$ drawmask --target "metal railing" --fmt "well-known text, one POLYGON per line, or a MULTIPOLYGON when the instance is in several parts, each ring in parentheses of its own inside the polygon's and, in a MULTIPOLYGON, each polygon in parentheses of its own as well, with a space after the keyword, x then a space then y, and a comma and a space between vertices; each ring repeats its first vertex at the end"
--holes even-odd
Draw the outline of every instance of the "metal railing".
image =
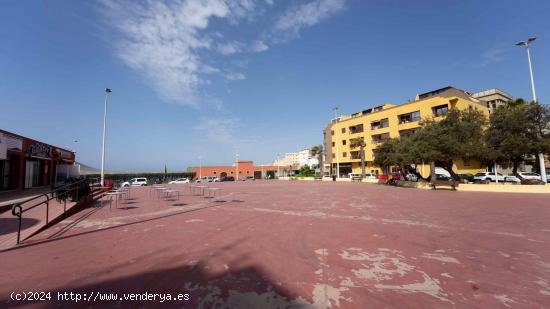
POLYGON ((81 179, 79 180, 55 189, 47 193, 41 194, 29 199, 16 203, 12 207, 12 215, 18 217, 17 245, 21 243, 21 228, 23 216, 24 213, 45 204, 46 210, 45 214, 46 222, 40 229, 49 224, 49 214, 50 202, 55 199, 59 202, 63 201, 63 216, 66 217, 67 207, 67 199, 71 198, 73 202, 77 203, 84 197, 90 196, 93 192, 93 187, 97 185, 97 179, 81 179), (23 208, 22 204, 27 204, 32 201, 37 202, 26 208, 23 208))

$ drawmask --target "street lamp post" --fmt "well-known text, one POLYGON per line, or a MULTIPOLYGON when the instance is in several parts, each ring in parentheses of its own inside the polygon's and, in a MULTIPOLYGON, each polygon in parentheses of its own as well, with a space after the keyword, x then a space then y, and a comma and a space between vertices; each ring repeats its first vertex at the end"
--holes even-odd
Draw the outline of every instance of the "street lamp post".
POLYGON ((105 154, 105 141, 106 135, 107 115, 107 111, 108 95, 113 91, 109 88, 105 88, 104 112, 103 130, 102 145, 102 149, 101 170, 101 186, 104 186, 104 174, 105 154))
MULTIPOLYGON (((522 46, 526 48, 528 60, 529 69, 530 77, 531 84, 532 98, 534 102, 538 102, 537 99, 533 74, 533 70, 532 66, 530 50, 529 45, 537 39, 534 37, 530 37, 525 41, 521 41, 515 44, 518 46, 522 46)), ((541 177, 541 181, 547 182, 545 166, 544 161, 544 157, 543 153, 538 153, 539 161, 539 165, 541 177)))
MULTIPOLYGON (((339 178, 340 178, 339 167, 339 145, 338 132, 337 128, 335 128, 335 132, 336 136, 335 135, 336 143, 336 177, 339 178)), ((336 124, 338 121, 337 115, 338 107, 333 107, 334 115, 334 123, 336 124)))

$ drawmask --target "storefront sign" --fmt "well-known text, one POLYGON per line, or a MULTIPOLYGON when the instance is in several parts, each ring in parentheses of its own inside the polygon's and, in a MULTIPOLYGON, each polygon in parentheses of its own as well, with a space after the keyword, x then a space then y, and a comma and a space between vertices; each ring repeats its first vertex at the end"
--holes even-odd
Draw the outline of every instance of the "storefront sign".
POLYGON ((59 154, 59 157, 66 160, 71 160, 72 158, 72 153, 68 151, 60 149, 57 149, 59 154))
POLYGON ((4 140, 3 138, 3 142, 5 142, 8 150, 13 151, 21 152, 22 150, 22 139, 21 139, 17 137, 5 134, 3 134, 4 140))
POLYGON ((29 145, 29 149, 28 150, 29 156, 39 158, 43 158, 50 159, 52 156, 52 147, 36 143, 38 144, 33 144, 29 145))

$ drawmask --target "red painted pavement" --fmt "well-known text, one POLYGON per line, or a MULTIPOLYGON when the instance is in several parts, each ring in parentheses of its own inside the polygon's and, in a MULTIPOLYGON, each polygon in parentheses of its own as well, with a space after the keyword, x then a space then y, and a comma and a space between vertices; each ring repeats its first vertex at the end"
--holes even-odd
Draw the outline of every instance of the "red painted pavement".
POLYGON ((151 196, 147 187, 134 189, 131 198, 116 208, 98 204, 75 215, 36 237, 28 245, 0 253, 0 306, 61 307, 258 308, 310 307, 315 308, 377 308, 381 307, 410 308, 492 308, 496 307, 541 308, 550 305, 550 199, 545 195, 461 192, 420 190, 356 183, 258 181, 252 182, 209 184, 224 189, 218 198, 209 199, 193 196, 186 190, 180 200, 159 200, 151 196), (101 293, 164 293, 189 293, 189 301, 57 301, 57 291, 78 293, 95 296, 101 293), (10 293, 25 291, 51 291, 52 301, 11 301, 10 293))

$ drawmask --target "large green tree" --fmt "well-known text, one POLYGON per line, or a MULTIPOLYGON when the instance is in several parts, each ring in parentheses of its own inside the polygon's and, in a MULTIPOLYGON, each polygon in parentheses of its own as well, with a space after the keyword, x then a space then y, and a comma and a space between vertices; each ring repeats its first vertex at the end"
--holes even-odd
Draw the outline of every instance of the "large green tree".
POLYGON ((453 160, 459 158, 467 160, 484 158, 486 152, 484 147, 483 130, 487 123, 486 118, 482 113, 474 109, 463 110, 459 110, 452 108, 443 119, 426 119, 421 122, 422 128, 418 134, 418 138, 419 146, 422 150, 424 159, 430 163, 432 178, 434 175, 436 165, 440 166, 446 170, 456 179, 458 178, 452 168, 453 164, 453 160))
POLYGON ((536 155, 541 152, 549 153, 550 149, 550 110, 547 106, 532 102, 528 103, 521 99, 517 99, 506 104, 496 109, 491 115, 489 121, 489 127, 485 134, 485 141, 488 149, 487 156, 488 160, 500 163, 512 163, 513 174, 517 175, 517 171, 521 162, 525 160, 527 156, 536 155))

